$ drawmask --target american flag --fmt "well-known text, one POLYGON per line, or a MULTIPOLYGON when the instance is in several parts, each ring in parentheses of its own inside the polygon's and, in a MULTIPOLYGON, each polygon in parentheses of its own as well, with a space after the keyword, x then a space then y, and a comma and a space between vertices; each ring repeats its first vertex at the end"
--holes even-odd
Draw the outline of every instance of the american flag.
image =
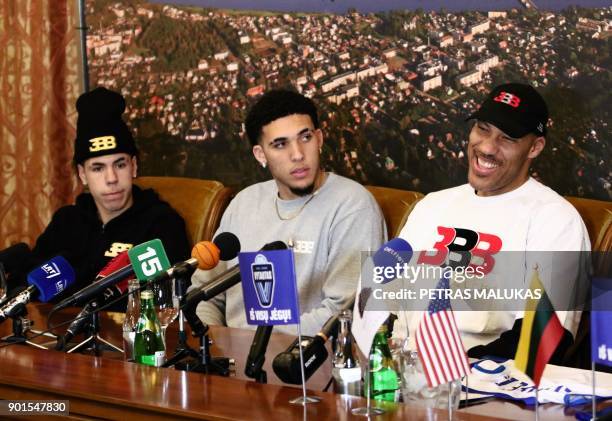
MULTIPOLYGON (((416 343, 418 354, 423 365, 424 371, 430 388, 440 385, 465 376, 471 370, 457 327, 449 299, 442 296, 432 299, 419 324, 416 334, 416 343)), ((447 271, 436 287, 438 291, 449 290, 449 283, 448 276, 452 271, 447 271)))

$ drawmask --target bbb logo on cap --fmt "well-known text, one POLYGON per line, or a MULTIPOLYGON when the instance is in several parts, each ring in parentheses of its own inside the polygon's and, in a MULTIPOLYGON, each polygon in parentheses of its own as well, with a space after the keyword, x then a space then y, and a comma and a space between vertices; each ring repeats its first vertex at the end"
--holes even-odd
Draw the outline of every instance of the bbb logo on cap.
POLYGON ((117 144, 115 136, 103 136, 90 139, 89 142, 92 145, 88 148, 90 152, 95 152, 113 149, 117 148, 117 144))
POLYGON ((521 101, 521 99, 515 95, 507 92, 501 91, 498 96, 494 97, 494 101, 504 103, 513 107, 516 108, 518 107, 521 101))

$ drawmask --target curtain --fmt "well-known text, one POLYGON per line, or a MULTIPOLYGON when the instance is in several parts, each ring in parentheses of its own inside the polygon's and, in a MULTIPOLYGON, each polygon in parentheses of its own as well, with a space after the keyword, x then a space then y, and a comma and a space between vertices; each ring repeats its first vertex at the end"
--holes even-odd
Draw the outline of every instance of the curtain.
POLYGON ((78 185, 71 163, 76 119, 75 102, 80 92, 80 64, 77 1, 73 0, 0 0, 0 249, 22 241, 32 246, 57 208, 74 200, 78 185))

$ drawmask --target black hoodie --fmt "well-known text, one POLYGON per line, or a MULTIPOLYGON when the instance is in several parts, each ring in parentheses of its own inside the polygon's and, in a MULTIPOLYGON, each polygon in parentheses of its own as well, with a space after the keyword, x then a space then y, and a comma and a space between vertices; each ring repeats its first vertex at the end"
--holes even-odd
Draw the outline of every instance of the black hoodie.
MULTIPOLYGON (((186 233, 184 221, 169 204, 161 200, 152 189, 143 190, 133 185, 133 205, 123 213, 103 225, 99 217, 95 203, 90 193, 79 194, 75 204, 63 207, 56 211, 50 223, 37 240, 32 255, 23 271, 24 275, 37 266, 57 255, 61 255, 69 261, 76 273, 76 281, 72 288, 62 294, 61 299, 91 283, 99 272, 114 256, 127 247, 134 246, 155 238, 160 238, 171 264, 188 259, 190 248, 186 233)), ((21 283, 26 281, 22 276, 21 283)))

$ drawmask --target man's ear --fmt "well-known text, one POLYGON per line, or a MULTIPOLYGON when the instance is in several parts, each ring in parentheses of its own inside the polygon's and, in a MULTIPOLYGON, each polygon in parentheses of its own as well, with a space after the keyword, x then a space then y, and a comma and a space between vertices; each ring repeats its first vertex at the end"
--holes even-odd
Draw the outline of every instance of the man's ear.
POLYGON ((319 128, 314 131, 315 135, 317 138, 317 142, 319 150, 321 150, 322 147, 324 142, 324 139, 322 130, 319 128))
POLYGON ((533 159, 537 157, 541 153, 545 146, 546 142, 545 138, 543 136, 540 136, 536 137, 529 151, 528 156, 529 159, 533 159))
POLYGON ((132 178, 136 178, 137 177, 138 163, 136 156, 132 156, 131 158, 132 168, 132 178))
POLYGON ((254 145, 252 151, 255 158, 260 164, 264 169, 267 165, 267 160, 264 153, 262 146, 258 144, 254 145))
POLYGON ((77 168, 78 176, 80 180, 84 186, 87 186, 87 178, 86 178, 84 166, 80 164, 77 164, 77 168))

